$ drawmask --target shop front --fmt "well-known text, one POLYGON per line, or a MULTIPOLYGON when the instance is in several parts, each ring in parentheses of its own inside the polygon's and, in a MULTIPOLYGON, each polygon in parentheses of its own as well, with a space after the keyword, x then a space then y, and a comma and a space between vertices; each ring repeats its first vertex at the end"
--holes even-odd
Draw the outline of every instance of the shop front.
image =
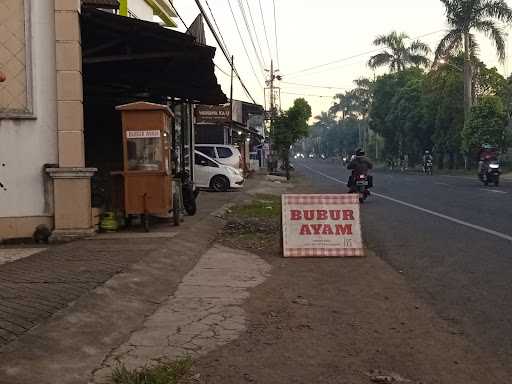
POLYGON ((239 149, 242 156, 243 169, 247 172, 255 170, 260 167, 260 162, 259 157, 261 154, 257 147, 263 142, 265 133, 263 116, 264 111, 262 106, 233 99, 232 103, 217 106, 207 105, 200 105, 196 107, 195 112, 196 121, 195 130, 195 136, 197 144, 221 144, 234 145, 239 149))
MULTIPOLYGON (((172 138, 172 173, 187 168, 192 171, 191 151, 194 142, 193 104, 219 104, 227 101, 215 79, 213 59, 216 49, 197 44, 192 36, 176 32, 153 23, 121 16, 87 7, 81 8, 81 1, 26 0, 8 2, 9 7, 1 17, 11 38, 0 47, 7 54, 0 57, 0 69, 7 79, 0 84, 0 238, 30 237, 39 225, 51 228, 56 239, 93 233, 92 207, 108 207, 111 202, 111 184, 110 173, 123 168, 123 143, 121 113, 115 106, 141 101, 156 103, 170 109, 169 134, 172 138)), ((103 0, 100 5, 116 7, 117 2, 103 0)))
MULTIPOLYGON (((136 102, 149 102, 169 110, 168 131, 168 150, 170 162, 167 169, 161 169, 172 178, 179 174, 189 174, 193 179, 194 117, 193 110, 196 103, 218 104, 227 102, 215 78, 213 60, 215 49, 197 44, 192 36, 167 29, 153 23, 114 15, 95 10, 87 10, 81 16, 83 53, 85 128, 85 154, 87 166, 98 169, 97 174, 92 178, 93 194, 93 206, 109 210, 113 208, 111 193, 113 187, 111 174, 122 170, 126 160, 122 143, 126 136, 122 134, 120 106, 136 102)), ((141 121, 140 125, 146 131, 153 130, 141 121)))

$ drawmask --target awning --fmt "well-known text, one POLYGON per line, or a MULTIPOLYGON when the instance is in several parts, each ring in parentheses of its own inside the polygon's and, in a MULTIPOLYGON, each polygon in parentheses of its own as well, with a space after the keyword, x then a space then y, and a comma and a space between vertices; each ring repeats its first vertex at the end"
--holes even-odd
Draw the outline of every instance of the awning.
POLYGON ((108 97, 133 101, 142 99, 151 100, 173 97, 196 103, 211 104, 219 104, 227 102, 227 98, 222 91, 215 76, 213 59, 215 54, 215 48, 197 44, 192 36, 171 30, 154 23, 108 13, 93 9, 84 9, 81 15, 81 23, 83 58, 84 91, 86 96, 108 97))

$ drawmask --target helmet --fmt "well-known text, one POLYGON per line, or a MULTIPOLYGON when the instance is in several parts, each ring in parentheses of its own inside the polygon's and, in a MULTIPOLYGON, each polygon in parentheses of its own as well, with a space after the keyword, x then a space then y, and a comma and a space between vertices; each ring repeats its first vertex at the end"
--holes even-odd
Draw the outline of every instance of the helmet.
POLYGON ((363 156, 365 155, 365 151, 363 149, 359 148, 355 151, 356 156, 363 156))

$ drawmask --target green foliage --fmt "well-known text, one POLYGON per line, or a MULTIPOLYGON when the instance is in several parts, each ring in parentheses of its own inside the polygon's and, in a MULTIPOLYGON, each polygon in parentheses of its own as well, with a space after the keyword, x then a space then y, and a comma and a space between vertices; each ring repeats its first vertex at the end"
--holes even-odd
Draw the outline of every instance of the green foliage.
POLYGON ((449 62, 450 65, 443 66, 436 70, 431 71, 427 76, 424 86, 424 135, 430 135, 434 150, 440 155, 449 154, 452 156, 460 151, 461 141, 461 135, 464 124, 464 113, 463 76, 462 72, 456 69, 460 63, 459 58, 449 62))
POLYGON ((309 128, 308 121, 311 116, 311 108, 305 99, 301 98, 296 100, 290 109, 279 116, 275 119, 272 129, 272 133, 273 145, 280 153, 288 151, 289 147, 297 141, 307 136, 309 128))
MULTIPOLYGON (((412 68, 407 70, 382 76, 378 78, 375 84, 373 98, 373 102, 370 109, 370 128, 382 136, 386 142, 386 150, 387 154, 397 156, 408 142, 406 131, 411 131, 411 124, 407 120, 411 112, 405 110, 407 108, 407 93, 411 93, 418 92, 413 88, 417 88, 422 81, 425 75, 420 69, 412 68), (413 87, 407 90, 408 86, 413 87), (414 82, 419 82, 415 86, 414 82)), ((419 108, 422 102, 417 101, 419 108)))
POLYGON ((375 82, 365 79, 357 80, 355 89, 336 95, 334 103, 329 112, 318 116, 311 130, 311 138, 306 141, 306 149, 318 154, 323 153, 330 156, 350 152, 359 145, 359 137, 363 136, 363 141, 369 153, 375 153, 377 141, 384 140, 384 150, 380 144, 377 151, 383 156, 395 158, 406 153, 412 162, 418 162, 426 149, 433 151, 441 168, 446 157, 449 161, 449 167, 463 163, 464 158, 476 147, 487 141, 500 146, 504 152, 511 143, 511 131, 507 124, 512 113, 512 76, 506 80, 495 68, 488 68, 473 55, 472 62, 474 76, 472 84, 477 105, 471 112, 471 119, 465 127, 464 91, 466 86, 463 69, 465 61, 464 55, 461 51, 458 55, 449 57, 426 72, 417 67, 405 68, 380 76, 375 82), (369 129, 378 135, 369 134, 369 129))
POLYGON ((281 200, 280 196, 264 195, 258 195, 255 200, 247 204, 243 205, 239 205, 232 208, 230 215, 234 216, 238 218, 279 218, 281 214, 281 200))
POLYGON ((506 111, 500 98, 495 96, 486 96, 480 100, 479 104, 472 107, 470 114, 470 118, 463 131, 463 145, 466 152, 471 153, 476 152, 481 145, 485 143, 497 145, 502 149, 506 149, 511 143, 511 138, 510 131, 506 129, 508 118, 506 111))
POLYGON ((388 66, 391 72, 400 72, 411 66, 422 66, 427 67, 430 61, 427 56, 430 52, 430 48, 424 43, 418 40, 412 41, 409 45, 406 41, 410 39, 407 34, 394 31, 389 34, 378 36, 373 43, 376 46, 381 46, 386 47, 384 51, 371 57, 368 63, 369 67, 375 69, 384 66, 388 66))
POLYGON ((189 358, 184 358, 173 362, 160 361, 156 364, 152 366, 148 366, 134 370, 130 370, 123 366, 115 368, 111 376, 110 381, 111 384, 184 384, 188 382, 192 366, 192 360, 189 358))
POLYGON ((490 38, 494 44, 499 59, 503 61, 505 57, 505 32, 497 22, 511 23, 512 19, 512 10, 505 1, 473 0, 441 0, 446 10, 446 15, 450 30, 440 42, 435 53, 435 62, 442 58, 458 54, 463 48, 469 56, 475 57, 478 50, 478 45, 475 37, 472 32, 477 31, 484 34, 490 38), (470 42, 469 46, 464 47, 464 35, 467 34, 470 42))

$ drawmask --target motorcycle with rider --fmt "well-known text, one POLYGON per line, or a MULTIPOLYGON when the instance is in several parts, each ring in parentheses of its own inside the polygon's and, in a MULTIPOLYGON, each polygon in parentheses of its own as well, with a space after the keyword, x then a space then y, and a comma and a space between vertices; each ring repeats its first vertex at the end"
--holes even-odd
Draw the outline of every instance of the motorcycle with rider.
POLYGON ((497 147, 491 145, 485 144, 481 146, 479 153, 478 172, 478 176, 481 182, 486 186, 490 184, 499 185, 501 172, 500 168, 500 164, 498 158, 498 152, 497 147))
POLYGON ((432 155, 429 150, 425 150, 423 157, 423 172, 428 175, 432 175, 433 173, 433 159, 432 155))
POLYGON ((373 167, 372 162, 367 157, 363 149, 357 149, 346 169, 353 170, 348 181, 347 186, 349 189, 349 193, 358 193, 360 203, 363 203, 370 195, 369 189, 373 187, 373 177, 368 173, 373 167))

